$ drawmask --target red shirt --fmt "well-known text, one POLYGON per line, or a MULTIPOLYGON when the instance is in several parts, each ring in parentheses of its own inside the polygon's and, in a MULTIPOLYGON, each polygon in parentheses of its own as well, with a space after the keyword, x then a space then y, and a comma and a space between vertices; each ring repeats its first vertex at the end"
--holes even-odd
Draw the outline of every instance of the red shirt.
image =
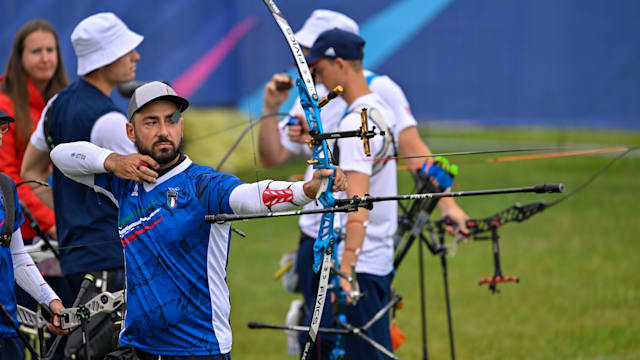
MULTIPOLYGON (((2 145, 0 148, 0 171, 12 178, 17 183, 23 181, 20 172, 25 151, 25 147, 19 146, 14 123, 11 123, 9 131, 2 136, 2 145)), ((55 225, 54 212, 40 201, 28 185, 18 187, 18 194, 19 198, 27 207, 31 212, 42 229, 46 232, 50 230, 55 225)), ((30 79, 27 76, 27 87, 29 99, 29 109, 31 117, 33 121, 33 131, 41 117, 41 114, 46 104, 43 97, 30 79)), ((14 107, 11 98, 4 93, 0 93, 0 109, 12 116, 14 115, 14 107)), ((35 232, 31 229, 29 220, 25 218, 25 223, 22 225, 21 230, 24 238, 31 238, 35 236, 35 232)), ((4 80, 4 75, 0 77, 0 82, 4 80)), ((25 139, 26 145, 30 139, 25 139)))

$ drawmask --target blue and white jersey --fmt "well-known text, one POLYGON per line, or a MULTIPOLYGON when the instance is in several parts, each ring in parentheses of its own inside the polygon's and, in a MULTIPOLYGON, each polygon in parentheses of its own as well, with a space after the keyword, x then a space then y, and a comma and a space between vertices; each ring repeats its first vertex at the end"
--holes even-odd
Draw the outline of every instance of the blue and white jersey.
MULTIPOLYGON (((0 246, 0 304, 2 304, 17 325, 16 304, 16 300, 14 286, 15 282, 13 265, 11 253, 11 249, 0 246)), ((8 196, 14 196, 15 201, 14 210, 15 218, 12 232, 17 231, 24 222, 24 218, 18 201, 17 192, 14 185, 14 193, 8 196)), ((0 316, 0 337, 14 337, 18 335, 4 316, 0 316)), ((5 227, 5 207, 0 195, 0 231, 5 227)))
POLYGON ((232 339, 229 320, 230 304, 226 276, 231 224, 205 224, 204 219, 207 214, 233 213, 228 201, 231 191, 243 182, 234 176, 216 172, 209 167, 194 164, 187 157, 183 162, 159 178, 155 184, 143 183, 120 179, 111 173, 94 174, 94 189, 110 197, 118 206, 118 228, 125 255, 126 283, 126 316, 120 339, 122 345, 129 345, 149 353, 170 355, 193 356, 223 354, 231 351, 232 339))
POLYGON ((293 210, 311 202, 313 197, 305 193, 318 191, 312 186, 305 190, 306 183, 265 180, 247 185, 234 176, 216 172, 209 167, 194 164, 187 158, 158 178, 154 184, 122 180, 111 174, 107 174, 104 164, 112 152, 88 142, 82 141, 57 145, 50 153, 52 160, 64 175, 93 189, 111 199, 118 207, 118 230, 124 252, 127 283, 125 325, 120 339, 122 344, 129 345, 153 354, 191 356, 226 354, 231 350, 232 342, 229 320, 230 307, 226 276, 231 224, 205 224, 205 215, 228 214, 251 214, 293 210))

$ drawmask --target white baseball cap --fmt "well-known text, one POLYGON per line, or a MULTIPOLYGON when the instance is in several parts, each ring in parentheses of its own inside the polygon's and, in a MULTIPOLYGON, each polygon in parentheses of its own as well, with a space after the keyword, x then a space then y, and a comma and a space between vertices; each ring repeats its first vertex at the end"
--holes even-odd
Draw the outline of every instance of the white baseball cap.
POLYGON ((92 71, 99 68, 112 63, 129 52, 137 47, 142 41, 144 37, 130 30, 123 21, 114 14, 109 12, 105 12, 92 15, 84 19, 76 26, 71 35, 71 39, 78 61, 78 67, 77 72, 80 77, 92 71))
POLYGON ((335 11, 323 9, 317 9, 312 12, 310 16, 305 22, 300 30, 295 33, 295 37, 299 44, 310 49, 319 35, 326 31, 336 28, 356 34, 360 33, 358 25, 354 20, 343 14, 335 11))

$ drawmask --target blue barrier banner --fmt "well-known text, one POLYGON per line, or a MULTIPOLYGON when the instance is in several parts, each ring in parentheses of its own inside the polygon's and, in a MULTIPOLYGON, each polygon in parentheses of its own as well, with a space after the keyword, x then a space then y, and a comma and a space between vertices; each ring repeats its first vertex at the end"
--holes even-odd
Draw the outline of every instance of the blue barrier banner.
MULTIPOLYGON (((640 1, 556 0, 519 1, 509 0, 480 1, 468 0, 367 0, 349 1, 327 0, 318 6, 342 12, 356 20, 366 41, 365 66, 376 73, 388 75, 404 89, 415 116, 422 121, 467 122, 486 125, 546 125, 568 127, 640 129, 640 29, 637 25, 640 1)), ((49 20, 59 32, 64 63, 72 80, 76 78, 76 62, 69 36, 77 23, 88 15, 104 11, 113 12, 146 38, 138 49, 141 56, 137 69, 137 80, 167 80, 195 106, 232 106, 245 110, 254 116, 260 113, 262 88, 274 72, 292 71, 290 55, 262 2, 257 0, 106 1, 66 0, 4 0, 0 5, 3 23, 0 39, 0 66, 6 66, 14 34, 27 21, 37 18, 49 20)), ((282 0, 277 3, 295 31, 319 4, 312 1, 282 0)), ((117 102, 124 107, 126 101, 118 97, 117 102)))

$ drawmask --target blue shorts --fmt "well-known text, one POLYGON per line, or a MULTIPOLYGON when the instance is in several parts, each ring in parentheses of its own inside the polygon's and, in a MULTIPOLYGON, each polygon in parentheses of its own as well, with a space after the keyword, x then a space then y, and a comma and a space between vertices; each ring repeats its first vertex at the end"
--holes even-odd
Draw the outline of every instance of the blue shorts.
MULTIPOLYGON (((380 276, 363 273, 357 273, 357 278, 360 290, 365 296, 361 297, 356 306, 346 306, 346 312, 347 320, 352 326, 359 327, 365 325, 379 310, 389 303, 390 299, 390 289, 393 276, 389 274, 385 276, 380 276)), ((376 359, 385 360, 390 359, 386 355, 379 351, 359 337, 355 336, 345 336, 345 355, 344 360, 353 359, 376 359)), ((365 333, 369 337, 393 353, 390 332, 390 327, 389 312, 387 311, 384 315, 371 326, 365 333)))

